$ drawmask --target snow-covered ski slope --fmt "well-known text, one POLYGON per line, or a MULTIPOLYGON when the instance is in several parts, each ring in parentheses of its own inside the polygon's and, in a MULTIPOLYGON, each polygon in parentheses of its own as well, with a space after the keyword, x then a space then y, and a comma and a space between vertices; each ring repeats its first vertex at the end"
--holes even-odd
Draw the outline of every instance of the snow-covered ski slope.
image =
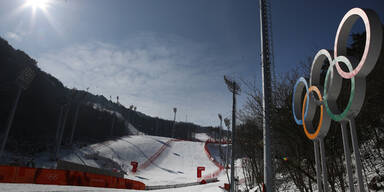
MULTIPOLYGON (((204 142, 196 142, 177 140, 169 138, 152 136, 137 135, 124 137, 109 141, 95 144, 74 150, 71 154, 67 152, 63 153, 61 159, 77 163, 95 167, 121 170, 127 173, 124 177, 142 182, 149 186, 169 185, 196 182, 197 180, 197 166, 203 166, 206 170, 202 173, 203 177, 218 171, 219 168, 208 157, 204 149, 204 142), (131 164, 132 160, 139 163, 138 170, 135 174, 131 172, 132 167, 131 164)), ((0 184, 0 191, 123 191, 115 189, 70 186, 56 186, 44 185, 22 184, 0 184)), ((202 185, 173 189, 154 190, 157 191, 222 191, 218 186, 223 185, 227 180, 224 171, 218 175, 219 182, 202 185)), ((217 154, 214 147, 210 147, 210 153, 217 154)), ((215 154, 215 158, 218 158, 215 154)))
POLYGON ((87 165, 94 167, 122 170, 127 173, 125 177, 143 182, 147 185, 163 185, 184 183, 197 181, 197 166, 204 166, 206 170, 202 173, 214 173, 218 168, 208 157, 204 151, 204 142, 196 142, 177 140, 162 137, 150 136, 144 136, 129 136, 117 139, 113 141, 109 141, 88 146, 77 150, 73 153, 65 156, 61 159, 87 165), (131 163, 133 161, 138 162, 138 171, 135 173, 130 172, 132 168, 131 163))

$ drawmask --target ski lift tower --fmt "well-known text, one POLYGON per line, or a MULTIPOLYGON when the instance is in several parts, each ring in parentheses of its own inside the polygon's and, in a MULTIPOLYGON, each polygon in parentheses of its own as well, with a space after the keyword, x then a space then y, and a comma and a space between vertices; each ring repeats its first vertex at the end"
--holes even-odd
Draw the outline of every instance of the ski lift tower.
POLYGON ((263 99, 263 122, 264 152, 264 181, 266 192, 270 192, 274 191, 273 176, 274 176, 273 171, 272 155, 271 144, 271 130, 270 123, 271 113, 270 109, 272 101, 272 82, 271 71, 274 75, 273 53, 271 13, 271 5, 269 0, 259 0, 260 14, 261 53, 262 68, 262 77, 263 99))

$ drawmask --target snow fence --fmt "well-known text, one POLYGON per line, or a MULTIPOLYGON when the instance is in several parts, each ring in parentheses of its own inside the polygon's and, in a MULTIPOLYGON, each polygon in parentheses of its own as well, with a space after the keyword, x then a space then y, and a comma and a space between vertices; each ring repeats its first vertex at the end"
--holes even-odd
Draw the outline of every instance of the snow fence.
POLYGON ((133 180, 117 177, 97 174, 85 172, 69 170, 48 169, 40 168, 21 167, 13 166, 0 166, 0 183, 23 183, 40 184, 63 185, 81 186, 100 187, 109 188, 128 189, 145 190, 145 184, 141 182, 133 180))

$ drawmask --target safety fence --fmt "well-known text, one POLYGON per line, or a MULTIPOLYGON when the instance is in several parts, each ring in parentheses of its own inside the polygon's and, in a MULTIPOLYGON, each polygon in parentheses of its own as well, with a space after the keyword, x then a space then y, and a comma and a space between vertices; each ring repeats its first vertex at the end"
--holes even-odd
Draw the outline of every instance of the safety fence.
POLYGON ((63 170, 70 170, 84 172, 102 175, 104 175, 116 177, 120 177, 120 178, 124 177, 124 173, 120 171, 93 167, 85 165, 63 160, 58 160, 56 169, 63 170))
POLYGON ((209 138, 206 142, 210 143, 221 144, 230 144, 233 143, 229 140, 224 140, 226 139, 219 140, 210 138, 210 140, 209 138))
POLYGON ((52 169, 36 168, 25 167, 9 166, 0 166, 0 183, 21 183, 40 184, 63 185, 81 186, 98 187, 111 188, 128 189, 145 190, 145 184, 141 182, 133 180, 117 177, 84 172, 79 171, 67 170, 52 169))
POLYGON ((211 140, 207 140, 204 145, 204 150, 208 157, 219 169, 214 172, 204 176, 203 179, 205 180, 213 178, 217 178, 220 173, 224 170, 224 166, 223 166, 217 161, 213 158, 209 150, 207 145, 209 144, 207 143, 216 143, 216 142, 211 140))
POLYGON ((169 146, 170 146, 170 143, 176 141, 182 141, 178 139, 171 139, 169 140, 161 146, 161 148, 149 158, 143 163, 139 165, 138 170, 141 170, 146 168, 156 160, 165 149, 169 146))

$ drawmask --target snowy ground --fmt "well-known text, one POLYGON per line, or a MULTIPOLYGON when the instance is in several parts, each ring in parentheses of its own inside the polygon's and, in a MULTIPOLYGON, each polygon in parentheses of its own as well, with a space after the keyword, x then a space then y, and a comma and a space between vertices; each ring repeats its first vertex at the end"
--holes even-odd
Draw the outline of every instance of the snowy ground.
POLYGON ((205 167, 205 171, 202 173, 212 173, 216 171, 218 167, 210 161, 204 151, 204 143, 198 142, 179 141, 177 142, 172 142, 163 153, 152 165, 145 169, 139 172, 135 175, 128 175, 128 178, 136 179, 141 178, 146 178, 144 179, 138 179, 148 185, 157 185, 172 184, 193 182, 197 181, 197 167, 201 166, 205 167))
POLYGON ((210 137, 205 133, 197 133, 196 135, 195 133, 195 138, 201 141, 205 141, 209 139, 210 137))
MULTIPOLYGON (((88 187, 68 186, 47 185, 25 184, 0 184, 0 191, 15 192, 38 192, 36 191, 43 192, 86 192, 118 192, 129 191, 131 192, 140 191, 134 190, 119 189, 101 188, 88 187)), ((219 185, 223 186, 223 182, 219 182, 215 183, 211 183, 203 185, 192 186, 188 187, 170 189, 156 190, 150 190, 156 192, 166 192, 164 191, 181 192, 223 192, 223 190, 218 187, 219 185)))
MULTIPOLYGON (((120 168, 127 173, 124 177, 143 182, 148 186, 167 185, 196 182, 197 180, 197 166, 204 166, 205 170, 203 176, 210 174, 218 170, 218 168, 208 157, 204 150, 204 142, 176 141, 170 141, 170 138, 139 135, 141 136, 129 136, 111 141, 100 143, 77 149, 73 151, 65 150, 60 154, 61 159, 100 168, 120 168), (149 166, 139 169, 137 173, 131 173, 131 161, 135 161, 139 162, 139 166, 145 162, 158 152, 163 145, 165 148, 149 166)), ((0 184, 0 191, 24 191, 28 192, 37 191, 128 191, 115 189, 71 186, 40 185, 30 184, 0 184)), ((161 190, 153 190, 157 191, 224 191, 218 187, 223 186, 225 181, 227 184, 227 177, 224 171, 218 177, 219 182, 187 187, 161 190)), ((47 168, 52 166, 52 161, 47 167, 48 160, 48 155, 42 154, 40 158, 35 160, 40 164, 45 164, 47 168)), ((219 158, 218 147, 210 144, 209 149, 213 157, 219 158)), ((207 139, 205 135, 201 135, 200 139, 207 139)))

